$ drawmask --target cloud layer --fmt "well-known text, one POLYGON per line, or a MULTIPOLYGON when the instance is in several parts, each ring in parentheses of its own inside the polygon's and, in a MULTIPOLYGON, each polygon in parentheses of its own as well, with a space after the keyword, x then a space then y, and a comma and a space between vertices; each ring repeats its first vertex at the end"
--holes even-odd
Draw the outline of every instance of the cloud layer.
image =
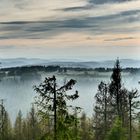
POLYGON ((90 3, 98 4, 111 3, 119 3, 124 2, 131 1, 133 0, 89 0, 90 3))
MULTIPOLYGON (((16 56, 16 49, 19 50, 19 46, 29 47, 34 51, 33 42, 37 42, 36 43, 38 47, 47 47, 47 50, 50 49, 50 46, 54 48, 54 52, 58 42, 63 46, 71 46, 70 48, 74 51, 76 47, 80 45, 80 48, 84 50, 85 47, 90 46, 96 46, 97 49, 93 48, 94 51, 98 50, 97 47, 106 48, 110 46, 114 47, 114 45, 118 46, 118 53, 121 46, 125 47, 126 51, 130 48, 130 44, 134 44, 137 47, 139 43, 140 35, 140 0, 82 0, 46 0, 42 0, 38 1, 32 0, 21 0, 23 1, 15 0, 1 0, 0 9, 0 48, 3 50, 3 54, 0 55, 4 56, 4 46, 7 52, 7 49, 15 51, 16 56), (69 38, 64 40, 62 38, 65 36, 69 38), (79 44, 79 39, 84 43, 79 44), (26 39, 29 44, 24 43, 26 39), (117 44, 114 43, 117 42, 117 44)), ((84 52, 79 52, 79 56, 84 55, 84 52)), ((87 57, 89 52, 88 51, 86 55, 87 57)), ((38 57, 42 56, 40 53, 38 57)))

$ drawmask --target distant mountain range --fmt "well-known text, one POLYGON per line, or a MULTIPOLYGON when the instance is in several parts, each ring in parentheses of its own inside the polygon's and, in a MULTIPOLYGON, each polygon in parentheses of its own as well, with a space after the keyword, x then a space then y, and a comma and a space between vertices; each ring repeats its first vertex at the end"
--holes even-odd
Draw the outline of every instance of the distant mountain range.
MULTIPOLYGON (((23 58, 17 58, 13 59, 0 59, 0 68, 6 68, 11 67, 24 66, 41 65, 47 66, 50 65, 58 65, 62 67, 72 67, 89 68, 96 68, 100 67, 111 68, 114 66, 115 61, 111 60, 101 61, 86 61, 70 60, 48 60, 35 58, 31 59, 23 58)), ((129 67, 140 68, 140 60, 126 59, 121 59, 120 62, 121 62, 121 66, 124 68, 129 67)))

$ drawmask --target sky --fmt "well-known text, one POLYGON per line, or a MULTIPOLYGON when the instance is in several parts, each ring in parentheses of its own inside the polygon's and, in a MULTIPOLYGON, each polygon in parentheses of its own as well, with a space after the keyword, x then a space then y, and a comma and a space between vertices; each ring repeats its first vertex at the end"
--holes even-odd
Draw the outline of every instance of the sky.
POLYGON ((140 59, 140 0, 0 0, 0 58, 35 58, 52 59, 75 60, 94 60, 115 59, 118 57, 122 59, 140 59))

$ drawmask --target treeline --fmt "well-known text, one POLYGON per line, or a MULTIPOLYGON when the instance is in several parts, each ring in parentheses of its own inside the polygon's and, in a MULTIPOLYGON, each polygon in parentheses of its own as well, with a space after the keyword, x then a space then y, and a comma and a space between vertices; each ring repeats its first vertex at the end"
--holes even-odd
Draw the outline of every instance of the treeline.
POLYGON ((30 73, 31 74, 32 73, 36 73, 40 71, 49 72, 54 72, 59 70, 61 68, 58 66, 46 66, 48 67, 44 66, 22 66, 24 67, 19 67, 5 68, 0 69, 0 73, 3 74, 5 74, 6 77, 6 75, 9 76, 21 76, 19 75, 30 73))
POLYGON ((68 91, 70 91, 76 83, 76 81, 72 79, 68 81, 65 81, 63 85, 58 86, 56 76, 46 77, 44 81, 39 85, 34 87, 35 92, 38 93, 35 99, 34 105, 31 109, 26 118, 23 118, 20 110, 17 116, 14 125, 11 125, 10 118, 2 102, 0 106, 0 140, 140 140, 140 115, 139 111, 140 107, 140 103, 139 99, 140 95, 137 89, 132 89, 131 91, 127 90, 122 82, 122 77, 121 75, 122 71, 119 60, 117 60, 114 67, 112 71, 111 80, 108 84, 104 81, 101 81, 98 86, 98 90, 93 101, 93 116, 90 118, 86 116, 86 115, 79 106, 73 106, 72 102, 78 100, 79 96, 78 90, 73 93, 68 91))
MULTIPOLYGON (((3 112, 1 115, 0 122, 1 120, 0 127, 0 140, 52 140, 54 139, 53 132, 53 124, 51 119, 47 116, 41 117, 35 110, 33 106, 25 119, 25 116, 24 118, 21 111, 18 112, 15 122, 12 124, 8 114, 7 112, 3 112), (2 118, 3 116, 3 120, 2 118)), ((68 140, 66 139, 73 140, 71 139, 77 140, 79 139, 84 140, 93 140, 93 136, 92 119, 87 118, 85 113, 84 113, 80 116, 82 117, 77 118, 77 125, 76 127, 76 122, 73 122, 73 125, 71 126, 69 131, 68 132, 68 128, 63 128, 60 124, 59 129, 60 130, 59 132, 57 140, 68 140), (72 136, 67 136, 70 134, 72 136)))
MULTIPOLYGON (((89 72, 93 71, 102 72, 112 72, 113 68, 106 68, 102 67, 96 68, 84 68, 76 67, 78 68, 68 67, 62 67, 55 65, 57 66, 53 65, 49 65, 51 66, 25 66, 19 67, 5 68, 1 68, 0 71, 0 75, 1 77, 8 76, 20 76, 24 74, 30 73, 31 74, 36 73, 41 71, 44 72, 54 72, 63 73, 67 73, 67 71, 83 72, 89 72)), ((135 68, 127 67, 129 68, 124 68, 123 67, 122 72, 128 72, 132 74, 135 74, 140 72, 140 68, 135 68)))

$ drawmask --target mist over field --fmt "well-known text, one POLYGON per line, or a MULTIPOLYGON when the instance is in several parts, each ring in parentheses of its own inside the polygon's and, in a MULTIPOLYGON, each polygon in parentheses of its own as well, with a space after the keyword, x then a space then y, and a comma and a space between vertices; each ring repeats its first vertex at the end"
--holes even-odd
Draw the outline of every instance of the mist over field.
MULTIPOLYGON (((29 110, 33 103, 36 95, 37 95, 33 87, 35 85, 39 85, 45 78, 46 77, 50 77, 54 75, 56 76, 59 85, 63 85, 64 82, 70 80, 68 79, 73 79, 77 81, 77 82, 72 91, 69 91, 74 93, 76 89, 77 90, 78 90, 80 98, 73 102, 73 105, 82 107, 82 111, 86 113, 87 115, 91 117, 93 113, 93 109, 95 101, 94 97, 97 92, 98 84, 102 81, 109 83, 112 72, 112 70, 104 72, 93 69, 90 70, 88 68, 93 68, 98 67, 98 68, 102 66, 106 68, 108 63, 108 67, 114 67, 110 65, 114 62, 113 61, 97 62, 88 62, 90 63, 82 62, 46 62, 42 60, 35 61, 35 60, 30 62, 25 59, 21 59, 17 60, 18 59, 14 60, 10 60, 16 63, 10 63, 8 60, 2 61, 1 65, 4 69, 4 64, 6 69, 9 65, 7 64, 10 64, 14 67, 16 67, 12 69, 17 70, 16 66, 18 65, 18 62, 22 64, 27 66, 27 67, 31 66, 35 64, 44 64, 49 65, 51 64, 55 66, 60 63, 62 68, 65 66, 69 68, 71 67, 74 68, 66 71, 66 72, 61 71, 49 72, 40 71, 32 72, 32 68, 30 71, 25 71, 20 74, 3 75, 1 69, 0 71, 1 75, 0 76, 0 97, 5 100, 4 101, 6 108, 10 114, 12 120, 15 120, 15 118, 19 110, 22 110, 24 116, 26 116, 26 114, 29 110), (83 70, 82 71, 73 69, 75 68, 82 68, 83 70), (90 66, 87 68, 88 67, 85 66, 90 66)), ((140 80, 140 71, 136 72, 132 72, 126 70, 126 71, 122 72, 122 82, 126 88, 130 90, 135 88, 139 90, 140 92, 140 84, 138 83, 140 80)), ((129 61, 135 62, 133 61, 135 60, 123 60, 123 64, 127 65, 127 63, 125 63, 129 61)), ((136 61, 133 65, 134 66, 138 67, 138 65, 135 65, 140 61, 136 61)), ((8 73, 8 70, 6 70, 5 73, 8 73)), ((130 63, 128 66, 132 64, 130 63)))

